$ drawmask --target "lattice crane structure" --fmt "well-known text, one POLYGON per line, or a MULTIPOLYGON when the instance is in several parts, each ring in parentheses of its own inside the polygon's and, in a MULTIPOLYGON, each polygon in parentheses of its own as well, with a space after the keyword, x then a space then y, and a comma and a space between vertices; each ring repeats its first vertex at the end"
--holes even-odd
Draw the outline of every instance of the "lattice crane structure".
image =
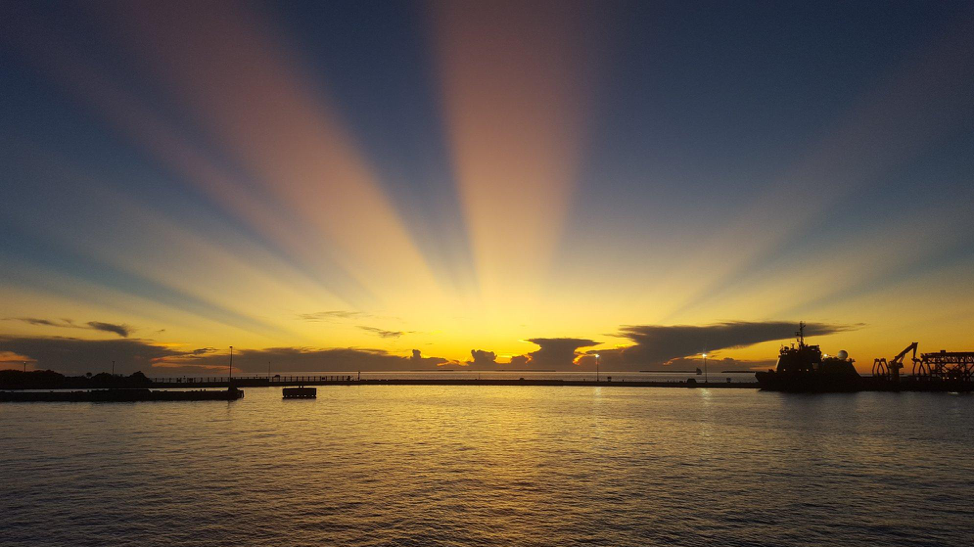
POLYGON ((974 377, 974 352, 949 352, 942 350, 938 352, 921 354, 921 359, 914 361, 913 374, 918 380, 931 381, 948 381, 970 383, 974 377))

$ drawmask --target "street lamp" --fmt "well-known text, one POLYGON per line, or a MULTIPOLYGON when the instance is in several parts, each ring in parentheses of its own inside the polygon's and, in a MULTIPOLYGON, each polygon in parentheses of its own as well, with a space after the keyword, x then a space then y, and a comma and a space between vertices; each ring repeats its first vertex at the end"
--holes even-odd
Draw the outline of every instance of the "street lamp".
POLYGON ((597 369, 597 384, 600 380, 599 371, 600 360, 600 356, 599 354, 595 354, 597 369))
POLYGON ((704 360, 705 376, 705 383, 709 383, 709 376, 707 366, 707 353, 703 353, 702 355, 704 360))

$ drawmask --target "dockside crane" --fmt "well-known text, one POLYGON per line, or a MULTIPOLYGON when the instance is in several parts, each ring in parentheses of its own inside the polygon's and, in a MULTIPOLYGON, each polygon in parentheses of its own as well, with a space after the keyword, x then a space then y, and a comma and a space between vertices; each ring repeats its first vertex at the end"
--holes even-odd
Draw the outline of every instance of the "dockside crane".
POLYGON ((899 380, 900 376, 900 370, 904 367, 903 360, 907 353, 912 351, 912 355, 911 359, 915 367, 918 360, 916 357, 918 346, 918 342, 913 342, 889 361, 884 358, 877 358, 874 362, 872 371, 874 376, 895 382, 899 380))

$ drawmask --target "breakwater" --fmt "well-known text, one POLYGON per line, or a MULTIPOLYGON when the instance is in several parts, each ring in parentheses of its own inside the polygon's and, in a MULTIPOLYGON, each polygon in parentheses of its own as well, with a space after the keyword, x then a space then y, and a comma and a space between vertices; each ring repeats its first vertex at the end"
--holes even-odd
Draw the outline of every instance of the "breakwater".
POLYGON ((130 402, 153 401, 232 401, 242 398, 245 393, 241 390, 232 388, 225 390, 160 390, 138 389, 116 389, 81 391, 0 391, 0 402, 130 402))
MULTIPOLYGON (((240 387, 274 387, 343 385, 348 386, 414 385, 421 386, 553 386, 622 387, 719 388, 742 389, 756 389, 759 385, 755 382, 699 382, 693 379, 687 380, 653 381, 628 380, 585 380, 520 378, 516 379, 442 378, 368 378, 359 379, 354 376, 285 376, 271 379, 263 378, 233 378, 233 385, 240 387)), ((230 385, 225 377, 220 379, 192 378, 190 379, 153 379, 153 387, 226 387, 230 385)))
POLYGON ((702 378, 646 379, 631 376, 605 375, 598 379, 592 376, 578 378, 523 377, 468 377, 464 378, 414 377, 372 377, 356 374, 245 376, 161 377, 151 378, 139 373, 128 376, 116 376, 101 374, 92 377, 76 376, 66 376, 49 371, 24 372, 8 370, 0 372, 0 390, 92 390, 115 389, 227 388, 232 387, 288 387, 342 385, 402 385, 501 386, 580 386, 621 387, 659 387, 688 388, 703 387, 741 389, 758 388, 757 382, 730 381, 726 379, 708 382, 702 378))

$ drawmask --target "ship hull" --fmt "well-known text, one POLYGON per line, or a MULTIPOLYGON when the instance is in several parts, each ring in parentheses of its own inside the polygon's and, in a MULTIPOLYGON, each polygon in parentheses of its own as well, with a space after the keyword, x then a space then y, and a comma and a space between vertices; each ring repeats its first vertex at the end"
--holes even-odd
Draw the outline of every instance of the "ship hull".
POLYGON ((868 389, 861 377, 846 375, 830 375, 811 372, 790 374, 771 371, 755 373, 755 375, 761 389, 765 391, 821 393, 840 392, 856 392, 868 389))
POLYGON ((974 391, 974 383, 957 380, 941 381, 923 380, 910 377, 897 382, 876 378, 866 378, 859 376, 835 376, 812 373, 792 374, 784 374, 772 371, 758 372, 755 375, 761 390, 766 391, 801 393, 833 393, 869 391, 892 392, 947 392, 968 393, 974 391))

